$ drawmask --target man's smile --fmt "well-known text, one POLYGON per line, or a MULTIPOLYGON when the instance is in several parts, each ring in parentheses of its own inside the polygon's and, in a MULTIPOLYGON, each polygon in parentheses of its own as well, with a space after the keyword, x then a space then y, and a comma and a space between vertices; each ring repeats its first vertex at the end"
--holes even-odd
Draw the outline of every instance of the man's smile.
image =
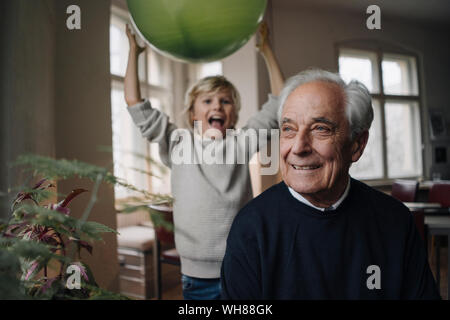
POLYGON ((291 167, 295 170, 299 170, 310 171, 315 170, 322 167, 323 166, 318 164, 304 165, 298 165, 290 164, 291 167))

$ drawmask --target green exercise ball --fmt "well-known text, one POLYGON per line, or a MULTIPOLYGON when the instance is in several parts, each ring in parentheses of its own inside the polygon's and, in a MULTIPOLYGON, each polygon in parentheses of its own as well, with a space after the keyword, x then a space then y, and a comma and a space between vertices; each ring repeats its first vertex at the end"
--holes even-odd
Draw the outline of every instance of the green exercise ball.
POLYGON ((203 62, 219 60, 232 54, 244 45, 255 32, 263 17, 266 6, 267 0, 126 0, 135 26, 142 37, 147 41, 150 46, 160 52, 177 60, 192 62, 203 62))

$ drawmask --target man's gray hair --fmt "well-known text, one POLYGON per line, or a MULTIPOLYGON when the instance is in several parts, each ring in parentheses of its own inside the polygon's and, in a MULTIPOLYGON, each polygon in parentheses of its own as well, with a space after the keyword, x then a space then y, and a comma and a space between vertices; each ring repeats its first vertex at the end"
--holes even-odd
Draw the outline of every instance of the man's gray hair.
POLYGON ((347 85, 338 74, 319 69, 308 69, 288 79, 279 97, 280 106, 278 112, 279 125, 281 126, 281 117, 285 102, 290 94, 298 87, 306 83, 317 81, 329 82, 337 84, 343 90, 346 115, 350 125, 350 136, 351 140, 355 139, 358 135, 366 130, 369 130, 374 117, 370 93, 366 87, 360 82, 356 80, 352 80, 347 85))

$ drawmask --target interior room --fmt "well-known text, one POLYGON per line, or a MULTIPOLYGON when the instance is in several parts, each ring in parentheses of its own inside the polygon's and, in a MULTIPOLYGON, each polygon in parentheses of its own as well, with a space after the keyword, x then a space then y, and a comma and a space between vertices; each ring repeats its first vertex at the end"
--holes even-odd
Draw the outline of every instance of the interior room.
MULTIPOLYGON (((223 75, 239 89, 242 106, 236 128, 242 128, 267 100, 271 90, 270 78, 263 59, 256 49, 259 40, 256 30, 240 49, 220 60, 201 62, 185 62, 164 54, 142 38, 129 11, 126 0, 7 0, 0 3, 2 20, 1 37, 1 158, 0 191, 2 196, 0 218, 5 223, 12 217, 11 207, 20 186, 30 188, 40 179, 12 164, 23 154, 32 154, 55 159, 75 160, 108 169, 113 175, 134 186, 99 184, 84 177, 74 176, 55 181, 57 196, 48 203, 57 203, 74 189, 87 189, 69 204, 72 217, 83 220, 87 209, 91 209, 88 220, 98 222, 116 232, 102 233, 102 240, 85 246, 79 258, 88 265, 100 288, 135 299, 153 299, 174 300, 183 299, 180 265, 172 233, 154 224, 154 214, 161 214, 172 224, 171 210, 162 199, 172 198, 171 172, 160 158, 158 144, 146 141, 131 119, 124 96, 129 46, 126 31, 127 24, 136 32, 138 45, 147 47, 138 60, 138 78, 143 99, 148 99, 153 108, 165 113, 176 127, 185 128, 185 92, 200 79, 207 76, 223 75), (81 15, 79 27, 69 27, 74 12, 67 8, 76 4, 81 15), (127 213, 127 208, 137 203, 147 203, 147 209, 142 205, 127 213), (147 197, 135 190, 146 190, 147 197)), ((400 200, 411 210, 426 246, 428 261, 443 299, 448 299, 448 253, 450 188, 432 196, 432 186, 450 184, 450 109, 447 92, 450 81, 450 7, 447 0, 376 0, 267 0, 263 18, 268 28, 268 38, 285 79, 312 67, 337 73, 347 82, 355 78, 367 87, 371 95, 374 115, 367 145, 362 158, 349 169, 351 177, 400 200), (401 198, 412 184, 413 198, 401 198), (378 19, 374 18, 375 11, 367 11, 372 4, 379 9, 378 19)), ((281 181, 280 171, 269 175, 260 175, 262 165, 255 156, 250 165, 251 187, 254 198, 281 181)))

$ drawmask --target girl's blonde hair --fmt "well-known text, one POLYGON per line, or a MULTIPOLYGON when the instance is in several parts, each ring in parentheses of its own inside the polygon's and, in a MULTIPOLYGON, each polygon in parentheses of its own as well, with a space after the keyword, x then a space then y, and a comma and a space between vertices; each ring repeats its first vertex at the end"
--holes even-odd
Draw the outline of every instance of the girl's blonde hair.
POLYGON ((225 90, 229 90, 231 97, 235 110, 235 117, 236 115, 234 126, 237 122, 239 113, 241 106, 240 97, 239 93, 233 84, 229 81, 223 76, 216 75, 218 76, 209 76, 201 79, 194 84, 189 89, 186 93, 185 98, 185 108, 183 112, 185 116, 185 119, 190 128, 193 128, 193 124, 191 120, 191 116, 193 111, 195 101, 200 94, 205 93, 216 93, 225 90))

